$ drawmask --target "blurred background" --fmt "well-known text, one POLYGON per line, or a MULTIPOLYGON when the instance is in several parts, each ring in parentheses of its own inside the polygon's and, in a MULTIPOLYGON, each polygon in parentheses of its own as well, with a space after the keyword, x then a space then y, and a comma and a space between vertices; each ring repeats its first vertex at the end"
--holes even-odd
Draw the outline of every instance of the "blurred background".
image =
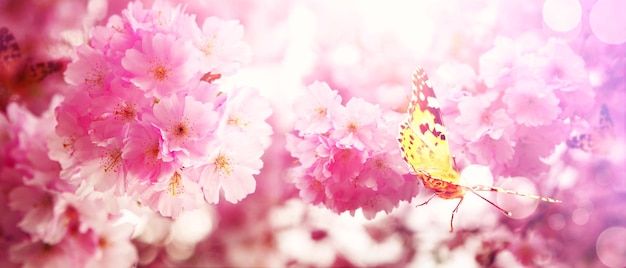
MULTIPOLYGON (((191 0, 170 2, 173 6, 180 4, 199 21, 212 16, 241 22, 245 31, 243 40, 251 47, 252 61, 235 73, 216 82, 222 87, 247 86, 257 88, 262 96, 270 101, 273 111, 269 121, 274 133, 263 157, 264 167, 256 179, 256 191, 237 204, 222 202, 184 213, 174 220, 152 212, 125 210, 121 221, 134 225, 132 239, 138 267, 626 267, 626 258, 626 173, 624 145, 626 82, 626 0, 557 0, 535 1, 455 0, 385 1, 191 0), (303 201, 291 170, 300 164, 286 148, 286 136, 294 133, 293 103, 313 81, 323 81, 342 95, 343 103, 352 98, 361 98, 391 113, 405 114, 410 96, 410 74, 418 66, 424 66, 440 100, 452 151, 461 167, 479 164, 491 171, 462 174, 470 183, 491 184, 524 192, 532 192, 559 199, 564 203, 552 204, 488 193, 484 195, 515 215, 508 218, 476 196, 468 195, 455 218, 455 232, 449 233, 449 219, 457 201, 435 199, 425 206, 415 207, 430 195, 424 188, 409 202, 401 201, 391 213, 380 212, 368 220, 360 210, 335 214, 328 208, 303 201), (504 106, 516 126, 499 134, 468 137, 477 127, 463 120, 475 113, 494 114, 504 106), (542 93, 555 101, 535 106, 520 106, 516 112, 510 99, 518 100, 536 88, 550 88, 542 93), (582 134, 593 135, 596 146, 592 149, 566 145, 567 141, 582 134), (611 123, 600 120, 604 105, 611 123)), ((69 61, 76 57, 75 47, 88 41, 94 25, 106 25, 108 19, 127 7, 128 1, 70 0, 19 1, 0 0, 0 27, 8 27, 19 42, 22 53, 39 60, 62 59, 69 61)), ((63 95, 63 76, 56 73, 37 94, 15 92, 2 94, 22 94, 20 99, 36 115, 44 112, 55 95, 63 95)), ((11 245, 9 226, 2 229, 5 245, 11 245)), ((5 73, 2 79, 6 86, 11 78, 5 73)), ((147 9, 154 1, 141 1, 147 9)), ((11 98, 3 97, 5 107, 11 98)))

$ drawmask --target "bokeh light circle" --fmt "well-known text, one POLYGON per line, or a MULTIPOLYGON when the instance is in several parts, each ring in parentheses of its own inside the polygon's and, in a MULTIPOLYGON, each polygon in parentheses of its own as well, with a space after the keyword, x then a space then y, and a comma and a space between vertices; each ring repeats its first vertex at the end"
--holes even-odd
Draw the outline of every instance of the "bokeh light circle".
POLYGON ((545 0, 542 10, 543 19, 546 25, 555 31, 560 32, 567 32, 573 30, 580 22, 582 15, 582 8, 580 4, 577 0, 545 0))
POLYGON ((614 226, 606 229, 599 235, 596 244, 596 253, 600 261, 605 265, 609 267, 626 267, 626 228, 621 226, 614 226))
POLYGON ((559 231, 566 227, 566 221, 565 217, 561 214, 552 214, 548 219, 548 224, 552 230, 557 231, 559 231))
MULTIPOLYGON (((539 200, 522 196, 501 193, 497 195, 497 204, 504 209, 509 210, 512 214, 511 218, 520 219, 527 218, 535 212, 538 206, 539 200)), ((524 177, 515 177, 513 178, 507 178, 500 181, 499 186, 505 189, 511 190, 527 194, 536 194, 536 189, 533 182, 524 177)))
POLYGON ((626 11, 626 1, 622 0, 599 0, 594 5, 591 10, 589 17, 590 28, 594 34, 599 40, 608 44, 621 44, 626 42, 626 17, 623 12, 626 11))
POLYGON ((577 207, 572 213, 572 220, 575 224, 580 225, 584 225, 588 223, 590 216, 590 212, 586 209, 581 207, 577 207))

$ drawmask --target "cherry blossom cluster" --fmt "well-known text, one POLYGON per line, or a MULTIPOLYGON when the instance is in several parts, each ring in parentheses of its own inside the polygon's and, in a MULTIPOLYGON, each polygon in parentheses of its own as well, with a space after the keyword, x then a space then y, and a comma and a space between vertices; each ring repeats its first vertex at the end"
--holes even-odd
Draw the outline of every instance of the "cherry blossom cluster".
POLYGON ((75 89, 56 110, 56 132, 59 137, 55 144, 55 154, 63 169, 63 178, 75 186, 119 197, 128 196, 165 216, 176 217, 181 211, 194 209, 204 202, 218 203, 221 191, 228 202, 237 202, 256 190, 254 175, 258 174, 263 164, 260 159, 268 136, 273 132, 265 121, 271 113, 269 104, 259 96, 256 90, 247 88, 224 88, 218 84, 220 78, 235 73, 240 66, 250 60, 250 48, 242 42, 243 28, 237 21, 227 21, 214 17, 205 18, 200 28, 194 15, 187 14, 181 5, 173 7, 164 2, 156 2, 151 9, 144 8, 141 2, 133 2, 118 16, 112 16, 105 27, 95 27, 87 44, 78 47, 76 60, 67 67, 66 79, 75 89))
POLYGON ((0 210, 3 216, 0 222, 3 238, 0 243, 3 249, 0 265, 4 267, 21 264, 27 267, 47 266, 68 267, 78 266, 88 267, 130 266, 137 260, 137 252, 129 240, 134 227, 127 224, 116 224, 119 214, 110 214, 104 208, 106 203, 101 199, 83 199, 74 193, 77 188, 60 179, 61 165, 48 157, 47 138, 54 133, 54 118, 50 111, 37 118, 23 107, 13 103, 8 107, 6 116, 0 113, 0 136, 7 137, 0 142, 0 176, 2 180, 0 195, 0 210))
POLYGON ((361 208, 366 217, 372 218, 380 211, 390 212, 402 200, 410 200, 416 193, 417 187, 415 176, 408 174, 408 167, 401 157, 396 140, 398 123, 401 118, 395 112, 385 116, 380 107, 369 103, 359 98, 352 98, 343 106, 338 92, 322 82, 315 82, 307 87, 306 94, 295 101, 293 109, 297 117, 295 124, 295 133, 288 142, 288 149, 299 163, 293 170, 294 182, 304 200, 313 204, 321 204, 337 213, 348 211, 352 213, 361 208))
POLYGON ((482 54, 479 60, 479 71, 477 75, 470 67, 458 64, 450 64, 441 67, 439 71, 447 69, 461 74, 468 83, 460 79, 436 80, 435 89, 441 88, 445 121, 452 136, 449 140, 465 152, 465 156, 472 163, 490 166, 493 173, 505 176, 526 176, 535 178, 549 170, 549 165, 542 160, 554 153, 554 148, 568 139, 572 130, 572 124, 566 124, 589 113, 594 105, 594 95, 583 60, 567 44, 552 38, 548 39, 540 35, 528 34, 516 40, 504 37, 496 37, 494 47, 482 54), (468 85, 452 87, 448 84, 460 85, 464 83, 468 85))

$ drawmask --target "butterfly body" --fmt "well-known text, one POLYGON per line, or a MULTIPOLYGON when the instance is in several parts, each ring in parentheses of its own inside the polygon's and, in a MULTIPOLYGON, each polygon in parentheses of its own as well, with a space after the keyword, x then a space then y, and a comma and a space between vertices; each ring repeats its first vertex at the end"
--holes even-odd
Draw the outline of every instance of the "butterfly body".
POLYGON ((398 139, 402 152, 403 158, 423 184, 425 188, 432 190, 434 194, 420 206, 426 204, 435 196, 445 199, 459 199, 459 202, 453 211, 450 223, 451 233, 453 229, 453 219, 465 195, 469 190, 497 208, 506 215, 511 216, 511 213, 505 210, 478 194, 477 191, 488 191, 518 195, 549 202, 561 202, 555 199, 529 194, 521 193, 493 186, 477 185, 465 185, 460 183, 460 174, 456 166, 452 165, 446 130, 443 124, 439 103, 426 74, 422 68, 417 68, 413 74, 413 82, 412 95, 409 106, 407 120, 400 125, 400 135, 398 139))
POLYGON ((439 175, 432 173, 421 171, 417 171, 419 172, 417 175, 421 180, 425 187, 434 190, 435 194, 439 197, 445 199, 452 199, 461 198, 465 195, 466 189, 461 185, 450 182, 453 181, 458 180, 459 174, 454 169, 439 175))

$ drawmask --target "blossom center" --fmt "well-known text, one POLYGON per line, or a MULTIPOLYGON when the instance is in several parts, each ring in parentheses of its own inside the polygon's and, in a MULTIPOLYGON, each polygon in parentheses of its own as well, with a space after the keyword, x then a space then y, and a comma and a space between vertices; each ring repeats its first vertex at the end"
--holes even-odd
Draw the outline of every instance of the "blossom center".
POLYGON ((105 87, 104 86, 104 78, 105 74, 102 69, 104 69, 99 65, 94 68, 96 70, 94 70, 86 75, 88 76, 84 78, 84 82, 88 85, 88 89, 101 88, 105 87))
POLYGON ((114 114, 119 117, 124 121, 128 122, 134 120, 137 114, 137 113, 134 106, 126 104, 127 105, 117 105, 119 106, 115 108, 114 114))
POLYGON ((106 238, 102 237, 101 236, 98 240, 98 244, 100 248, 104 248, 108 246, 109 244, 108 240, 106 238))
POLYGON ((173 127, 173 131, 175 136, 179 138, 181 138, 187 136, 189 133, 189 129, 187 125, 181 122, 173 127))
POLYGON ((563 78, 564 73, 562 69, 560 67, 556 66, 552 68, 552 78, 559 79, 563 78))
POLYGON ((315 111, 319 116, 326 116, 327 112, 327 109, 323 108, 319 107, 321 108, 316 108, 315 111))
POLYGON ((239 119, 239 117, 232 115, 230 115, 228 120, 227 123, 229 125, 242 127, 246 127, 247 125, 247 123, 242 120, 239 119))
POLYGON ((212 35, 204 44, 202 47, 201 51, 207 56, 211 56, 213 53, 215 48, 214 43, 217 38, 217 36, 216 35, 212 35))
POLYGON ((230 159, 227 157, 221 154, 216 158, 215 163, 217 168, 221 170, 229 176, 232 170, 231 167, 230 159))
POLYGON ((148 145, 147 149, 143 152, 146 156, 146 164, 149 165, 156 165, 159 153, 159 145, 158 143, 155 143, 148 145))
POLYGON ((168 186, 170 193, 174 196, 182 194, 184 191, 184 187, 182 184, 182 178, 178 172, 175 172, 170 181, 168 186))
POLYGON ((113 149, 105 153, 103 160, 104 172, 118 172, 118 167, 121 163, 122 159, 122 154, 121 150, 117 149, 113 149))
POLYGON ((358 130, 358 126, 356 122, 351 122, 349 123, 347 128, 349 132, 356 132, 358 130))
POLYGON ((162 64, 158 64, 151 69, 150 72, 155 80, 159 81, 163 81, 167 79, 169 70, 162 64))
POLYGON ((378 158, 380 159, 376 159, 375 163, 374 161, 374 166, 378 169, 386 169, 388 168, 385 160, 378 158))
POLYGON ((491 119, 491 117, 489 113, 485 112, 486 113, 483 113, 482 119, 483 123, 489 123, 491 119))

